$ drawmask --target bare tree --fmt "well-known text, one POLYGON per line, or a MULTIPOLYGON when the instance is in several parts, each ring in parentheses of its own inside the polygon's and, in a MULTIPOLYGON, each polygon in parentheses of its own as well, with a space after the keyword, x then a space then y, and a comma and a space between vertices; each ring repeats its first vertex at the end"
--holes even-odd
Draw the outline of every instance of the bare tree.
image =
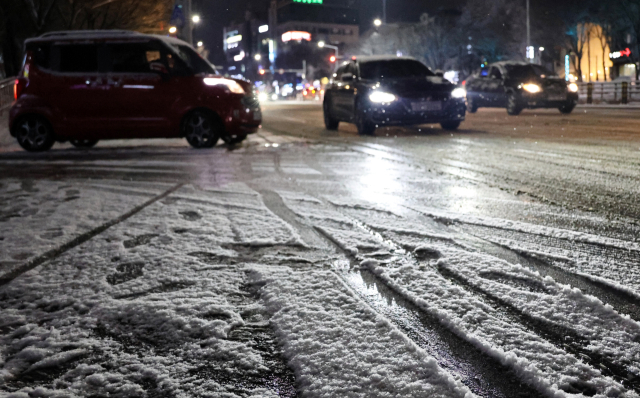
POLYGON ((578 75, 578 80, 582 82, 583 74, 581 62, 584 54, 585 48, 588 44, 589 40, 589 34, 592 27, 591 23, 576 23, 569 27, 566 35, 569 48, 573 54, 571 60, 578 75))
POLYGON ((58 11, 64 27, 68 29, 128 29, 146 32, 157 32, 161 30, 163 22, 168 21, 173 1, 167 0, 58 0, 58 11))
POLYGON ((607 69, 606 65, 607 49, 611 47, 610 44, 611 30, 609 25, 605 22, 601 22, 600 26, 597 26, 595 30, 595 35, 598 40, 602 51, 602 68, 605 82, 607 80, 607 69))

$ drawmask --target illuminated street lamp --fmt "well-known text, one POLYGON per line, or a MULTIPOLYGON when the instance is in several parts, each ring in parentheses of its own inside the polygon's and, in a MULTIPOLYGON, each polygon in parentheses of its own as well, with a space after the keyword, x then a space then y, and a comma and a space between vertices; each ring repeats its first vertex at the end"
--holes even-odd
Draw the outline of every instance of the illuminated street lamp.
MULTIPOLYGON (((318 43, 318 47, 323 48, 327 48, 334 49, 335 51, 335 58, 338 59, 339 57, 339 47, 327 44, 323 41, 319 41, 318 43)), ((333 62, 335 61, 330 61, 333 62)))
POLYGON ((261 56, 260 54, 256 54, 254 57, 254 58, 256 61, 260 61, 261 60, 261 56))
POLYGON ((191 19, 192 23, 190 27, 190 34, 189 41, 193 46, 194 33, 196 25, 201 21, 201 20, 200 16, 196 14, 197 15, 193 15, 191 19))
POLYGON ((177 27, 173 26, 172 25, 169 29, 169 33, 172 34, 178 33, 177 32, 177 27))
POLYGON ((382 20, 378 19, 376 19, 374 20, 374 24, 376 27, 380 27, 382 24, 382 20))
POLYGON ((201 41, 200 40, 197 44, 197 47, 202 47, 203 46, 203 42, 201 41))

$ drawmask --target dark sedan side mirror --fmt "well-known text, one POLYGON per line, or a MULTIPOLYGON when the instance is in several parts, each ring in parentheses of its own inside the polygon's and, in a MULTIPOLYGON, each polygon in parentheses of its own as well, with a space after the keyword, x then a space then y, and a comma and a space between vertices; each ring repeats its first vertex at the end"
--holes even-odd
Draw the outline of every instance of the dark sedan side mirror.
POLYGON ((355 80, 355 75, 354 75, 350 73, 346 73, 342 75, 342 80, 346 82, 349 82, 355 80))

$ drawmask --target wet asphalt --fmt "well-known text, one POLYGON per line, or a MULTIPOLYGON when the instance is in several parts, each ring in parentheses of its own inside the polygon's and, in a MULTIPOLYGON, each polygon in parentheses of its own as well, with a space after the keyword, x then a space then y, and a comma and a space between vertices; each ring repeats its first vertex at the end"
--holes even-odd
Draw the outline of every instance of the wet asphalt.
MULTIPOLYGON (((0 262, 0 285, 8 285, 28 272, 104 233, 109 228, 135 216, 147 206, 165 199, 184 184, 211 189, 241 182, 260 194, 266 206, 299 233, 310 247, 299 249, 318 256, 343 257, 351 266, 333 271, 367 305, 387 319, 475 393, 483 397, 531 397, 544 396, 532 386, 525 384, 511 369, 473 347, 371 273, 358 267, 358 260, 290 210, 275 192, 298 190, 317 197, 336 195, 385 207, 397 214, 417 218, 411 206, 415 201, 452 212, 524 222, 634 242, 638 240, 640 225, 640 110, 626 110, 579 108, 568 116, 553 110, 529 110, 517 117, 508 116, 504 110, 483 109, 468 118, 459 131, 451 132, 429 125, 406 128, 379 128, 374 137, 358 137, 354 126, 342 123, 337 133, 324 130, 319 103, 265 103, 263 129, 242 144, 199 151, 189 148, 184 140, 117 141, 100 143, 95 149, 81 150, 59 144, 45 154, 26 154, 4 136, 0 152, 0 222, 26 216, 23 209, 16 207, 16 195, 28 196, 36 210, 39 202, 54 200, 29 189, 34 182, 47 181, 72 187, 80 183, 102 183, 111 194, 141 195, 143 204, 90 226, 84 232, 65 236, 50 245, 35 246, 29 255, 21 253, 0 262), (16 184, 22 187, 18 194, 10 189, 16 184)), ((442 224, 430 219, 431 228, 454 235, 470 247, 512 263, 522 265, 602 300, 635 321, 640 321, 640 306, 635 295, 568 271, 555 261, 518 252, 487 239, 499 232, 465 223, 442 224)), ((224 380, 230 392, 246 397, 250 388, 272 385, 279 396, 300 396, 292 369, 288 367, 273 330, 261 322, 258 327, 249 324, 232 332, 229 339, 258 347, 273 372, 242 377, 228 375, 218 368, 202 364, 191 369, 194 377, 224 380)), ((142 263, 122 263, 105 279, 110 285, 118 285, 142 276, 142 263)), ((591 254, 633 266, 640 260, 633 255, 603 250, 591 254)), ((34 381, 31 374, 15 382, 13 389, 53 381, 55 375, 47 374, 34 381)), ((146 234, 123 242, 126 248, 147 244, 158 235, 146 234)), ((627 381, 623 368, 613 364, 605 371, 617 380, 627 381)), ((256 289, 248 285, 244 288, 252 303, 261 301, 256 289)), ((517 314, 512 318, 545 337, 542 331, 517 314)), ((247 262, 259 261, 262 255, 247 248, 244 254, 247 262)), ((197 225, 198 213, 183 212, 181 216, 197 225)), ((640 383, 630 379, 629 388, 638 392, 640 383)), ((13 232, 0 231, 0 244, 13 232)), ((487 305, 504 306, 486 296, 487 305)), ((589 395, 592 391, 587 387, 573 391, 589 395)), ((110 331, 101 328, 98 332, 111 337, 110 331)), ((508 237, 525 242, 529 237, 508 237)), ((504 309, 505 316, 516 310, 504 309)), ((582 345, 574 350, 582 354, 582 345)))

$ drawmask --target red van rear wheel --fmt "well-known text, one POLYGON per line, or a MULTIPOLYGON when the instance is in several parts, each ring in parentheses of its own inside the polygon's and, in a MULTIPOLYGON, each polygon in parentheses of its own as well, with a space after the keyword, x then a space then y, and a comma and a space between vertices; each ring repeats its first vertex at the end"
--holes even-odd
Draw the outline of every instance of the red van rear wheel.
POLYGON ((191 146, 195 148, 209 148, 214 147, 222 135, 224 128, 222 124, 218 119, 207 113, 202 111, 196 111, 187 116, 183 125, 183 134, 191 146))
POLYGON ((71 140, 69 141, 74 147, 79 148, 91 148, 95 146, 98 142, 98 140, 88 140, 84 139, 86 140, 71 140))
POLYGON ((40 152, 49 150, 55 144, 55 136, 52 128, 48 121, 42 117, 37 115, 28 115, 17 121, 14 128, 16 137, 20 146, 27 151, 32 152, 40 152))

